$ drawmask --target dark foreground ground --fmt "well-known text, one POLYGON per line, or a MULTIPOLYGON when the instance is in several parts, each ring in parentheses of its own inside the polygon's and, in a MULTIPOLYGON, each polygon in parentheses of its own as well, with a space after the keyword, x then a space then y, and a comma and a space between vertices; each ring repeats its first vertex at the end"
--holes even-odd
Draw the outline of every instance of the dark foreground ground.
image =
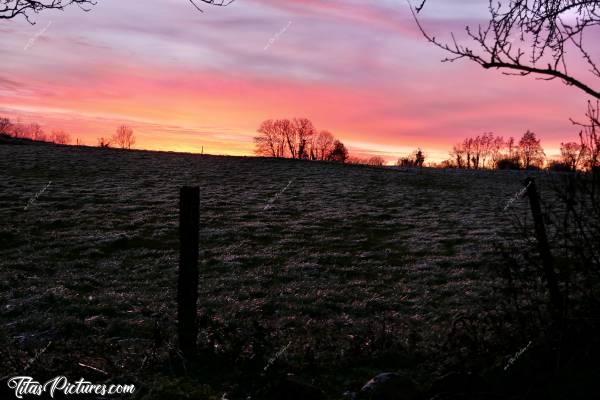
MULTIPOLYGON (((376 373, 399 370, 424 387, 458 363, 477 365, 477 347, 453 341, 470 322, 494 313, 497 303, 492 265, 498 261, 494 250, 499 234, 510 230, 509 213, 526 211, 526 203, 517 199, 507 213, 501 210, 521 187, 522 173, 379 169, 301 161, 209 156, 38 145, 4 145, 0 145, 0 373, 3 387, 7 376, 30 375, 41 381, 60 375, 100 382, 136 383, 138 397, 173 398, 179 390, 185 398, 247 398, 267 397, 268 386, 290 372, 305 384, 321 388, 328 398, 342 398, 343 391, 356 391, 376 373), (184 365, 175 350, 176 283, 178 256, 178 191, 183 184, 201 186, 200 345, 205 355, 197 365, 184 365)), ((503 366, 519 347, 490 361, 490 368, 503 366)), ((493 340, 493 328, 478 333, 483 341, 493 340)))

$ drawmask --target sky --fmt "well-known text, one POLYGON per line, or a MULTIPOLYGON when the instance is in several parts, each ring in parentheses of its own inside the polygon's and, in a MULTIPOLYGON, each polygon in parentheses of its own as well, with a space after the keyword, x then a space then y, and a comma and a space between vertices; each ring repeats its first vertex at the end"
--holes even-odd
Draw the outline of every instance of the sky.
MULTIPOLYGON (((253 155, 253 138, 260 123, 265 119, 303 117, 311 118, 318 130, 329 130, 357 156, 380 155, 390 162, 421 146, 431 161, 445 160, 454 142, 486 132, 519 138, 528 128, 537 134, 550 157, 558 152, 559 142, 577 140, 577 130, 568 119, 582 117, 588 99, 584 93, 559 83, 504 75, 496 71, 486 71, 469 62, 440 63, 446 54, 425 41, 415 25, 406 1, 340 0, 237 0, 229 7, 202 6, 204 12, 197 12, 187 0, 101 0, 87 13, 74 6, 61 11, 47 11, 33 16, 34 26, 21 19, 0 21, 0 114, 25 122, 39 122, 45 130, 62 129, 84 144, 97 145, 97 137, 110 137, 121 123, 133 126, 137 139, 136 148, 235 155, 253 155)), ((421 18, 426 29, 442 38, 452 31, 460 35, 466 25, 479 23, 485 19, 487 0, 431 0, 421 18)))

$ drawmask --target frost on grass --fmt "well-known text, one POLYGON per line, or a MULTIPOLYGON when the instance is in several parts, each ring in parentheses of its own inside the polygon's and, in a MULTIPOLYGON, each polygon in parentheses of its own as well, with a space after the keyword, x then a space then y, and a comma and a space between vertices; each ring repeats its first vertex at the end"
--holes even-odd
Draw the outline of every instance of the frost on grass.
MULTIPOLYGON (((372 332, 389 336, 403 344, 411 337, 413 345, 435 342, 444 332, 458 310, 473 313, 495 304, 488 286, 495 231, 506 229, 507 217, 501 212, 508 198, 520 189, 520 175, 446 171, 404 171, 286 160, 220 157, 43 146, 0 146, 0 245, 2 252, 0 272, 0 336, 27 355, 53 343, 45 352, 47 363, 41 367, 58 369, 84 362, 117 377, 147 365, 151 347, 173 345, 177 256, 178 187, 198 184, 201 194, 200 313, 214 323, 237 321, 259 322, 269 337, 270 355, 291 342, 285 356, 288 361, 315 353, 325 365, 356 356, 356 350, 368 355, 372 332), (51 180, 52 188, 36 199, 35 206, 23 211, 31 196, 51 180), (165 331, 165 340, 156 345, 156 325, 165 331)), ((525 205, 515 200, 510 209, 522 209, 525 205)), ((210 342, 222 350, 224 343, 210 342)), ((1 369, 15 370, 14 363, 1 369)))

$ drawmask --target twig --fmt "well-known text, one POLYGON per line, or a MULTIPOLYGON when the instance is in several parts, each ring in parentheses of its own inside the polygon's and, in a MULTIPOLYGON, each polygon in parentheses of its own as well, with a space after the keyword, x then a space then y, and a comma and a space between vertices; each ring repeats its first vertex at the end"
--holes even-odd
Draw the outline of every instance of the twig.
POLYGON ((77 364, 82 367, 87 368, 100 373, 107 376, 110 375, 105 371, 100 369, 80 362, 77 364))
POLYGON ((29 360, 24 369, 24 371, 26 371, 45 353, 52 343, 52 341, 50 341, 45 347, 34 355, 34 357, 29 360))

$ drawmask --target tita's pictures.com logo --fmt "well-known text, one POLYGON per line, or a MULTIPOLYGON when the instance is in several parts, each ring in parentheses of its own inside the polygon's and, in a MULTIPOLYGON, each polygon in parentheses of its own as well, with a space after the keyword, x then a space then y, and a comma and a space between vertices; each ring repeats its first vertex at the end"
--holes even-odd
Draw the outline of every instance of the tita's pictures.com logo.
POLYGON ((59 376, 45 382, 41 383, 28 376, 19 376, 8 379, 7 383, 9 388, 13 390, 17 399, 23 399, 32 396, 40 396, 54 398, 58 394, 67 396, 72 395, 96 395, 101 396, 114 395, 132 395, 135 391, 135 385, 108 384, 94 384, 81 378, 74 382, 69 382, 65 376, 59 376))

